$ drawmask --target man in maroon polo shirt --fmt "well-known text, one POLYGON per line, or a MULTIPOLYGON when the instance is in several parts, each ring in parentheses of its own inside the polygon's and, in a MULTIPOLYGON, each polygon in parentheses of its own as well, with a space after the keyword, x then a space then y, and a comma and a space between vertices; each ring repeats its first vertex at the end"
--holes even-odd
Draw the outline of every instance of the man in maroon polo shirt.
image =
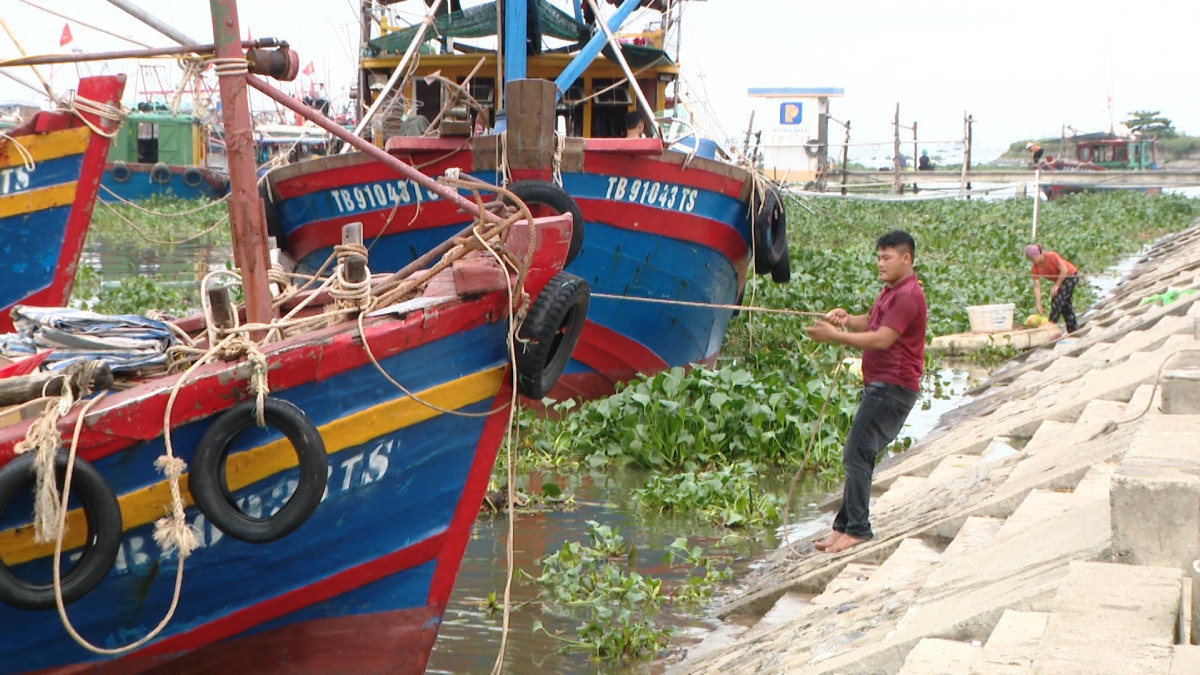
POLYGON ((828 536, 815 543, 815 548, 834 554, 872 538, 869 516, 869 493, 876 456, 897 436, 918 397, 920 378, 922 374, 927 314, 924 295, 913 268, 915 242, 907 232, 895 230, 878 238, 876 247, 879 278, 885 285, 867 314, 855 316, 840 308, 832 310, 806 330, 813 339, 823 342, 835 342, 862 350, 863 390, 859 406, 843 449, 843 466, 846 477, 842 504, 828 536))

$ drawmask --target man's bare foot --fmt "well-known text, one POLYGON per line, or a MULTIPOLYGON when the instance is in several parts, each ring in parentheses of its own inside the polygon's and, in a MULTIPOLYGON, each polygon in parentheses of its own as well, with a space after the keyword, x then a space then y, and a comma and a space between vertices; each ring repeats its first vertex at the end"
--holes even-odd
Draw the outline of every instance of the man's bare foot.
POLYGON ((853 535, 843 533, 836 541, 826 547, 825 551, 832 554, 840 552, 864 542, 866 539, 857 537, 853 535))
POLYGON ((833 531, 825 538, 814 543, 814 548, 819 551, 824 551, 839 540, 843 535, 843 533, 837 531, 833 531))

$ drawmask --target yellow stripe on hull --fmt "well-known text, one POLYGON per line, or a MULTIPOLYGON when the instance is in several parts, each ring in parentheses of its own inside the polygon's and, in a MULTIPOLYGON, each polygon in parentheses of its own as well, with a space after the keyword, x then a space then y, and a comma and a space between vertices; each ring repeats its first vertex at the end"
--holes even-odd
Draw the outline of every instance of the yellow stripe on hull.
POLYGON ((0 197, 0 218, 23 215, 47 209, 71 204, 75 200, 78 182, 74 181, 65 184, 18 193, 0 197))
MULTIPOLYGON (((375 437, 431 419, 443 414, 408 397, 376 405, 318 427, 329 455, 365 443, 375 437)), ((231 492, 297 466, 297 459, 289 441, 282 438, 230 457, 227 463, 227 482, 231 492)), ((505 369, 500 367, 473 374, 418 393, 419 398, 442 408, 454 410, 494 397, 500 388, 505 369)), ((118 497, 124 530, 147 524, 169 513, 171 500, 168 480, 164 480, 118 497)), ((34 544, 32 524, 0 532, 0 557, 9 566, 52 555, 54 544, 34 544)), ((87 531, 83 510, 77 509, 68 513, 63 551, 82 547, 87 531)), ((187 475, 183 475, 180 485, 183 499, 188 507, 193 503, 187 487, 187 475)))
POLYGON ((35 163, 81 153, 86 149, 92 133, 87 126, 40 134, 0 139, 0 169, 24 165, 23 156, 14 144, 18 143, 30 152, 35 163))

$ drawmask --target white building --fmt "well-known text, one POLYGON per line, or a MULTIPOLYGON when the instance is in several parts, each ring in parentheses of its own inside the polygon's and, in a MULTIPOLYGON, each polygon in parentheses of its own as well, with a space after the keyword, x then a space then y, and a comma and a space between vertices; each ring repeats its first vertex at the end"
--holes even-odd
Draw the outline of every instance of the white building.
POLYGON ((784 88, 748 88, 748 95, 753 101, 755 128, 761 130, 761 140, 751 139, 751 147, 757 142, 762 155, 764 172, 773 180, 792 182, 810 182, 828 166, 828 129, 829 99, 843 97, 843 88, 818 87, 814 88, 784 88))

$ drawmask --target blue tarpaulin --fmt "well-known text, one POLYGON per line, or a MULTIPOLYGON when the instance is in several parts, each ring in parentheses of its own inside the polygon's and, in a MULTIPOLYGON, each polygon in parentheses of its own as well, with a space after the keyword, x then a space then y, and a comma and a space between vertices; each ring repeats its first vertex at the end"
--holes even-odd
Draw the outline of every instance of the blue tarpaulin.
POLYGON ((137 315, 104 315, 85 310, 62 308, 27 307, 18 305, 10 311, 17 332, 0 336, 0 355, 12 358, 20 358, 47 349, 54 349, 44 362, 48 370, 58 370, 78 361, 98 359, 107 362, 113 372, 127 372, 166 364, 166 349, 175 344, 174 334, 165 323, 137 315))

